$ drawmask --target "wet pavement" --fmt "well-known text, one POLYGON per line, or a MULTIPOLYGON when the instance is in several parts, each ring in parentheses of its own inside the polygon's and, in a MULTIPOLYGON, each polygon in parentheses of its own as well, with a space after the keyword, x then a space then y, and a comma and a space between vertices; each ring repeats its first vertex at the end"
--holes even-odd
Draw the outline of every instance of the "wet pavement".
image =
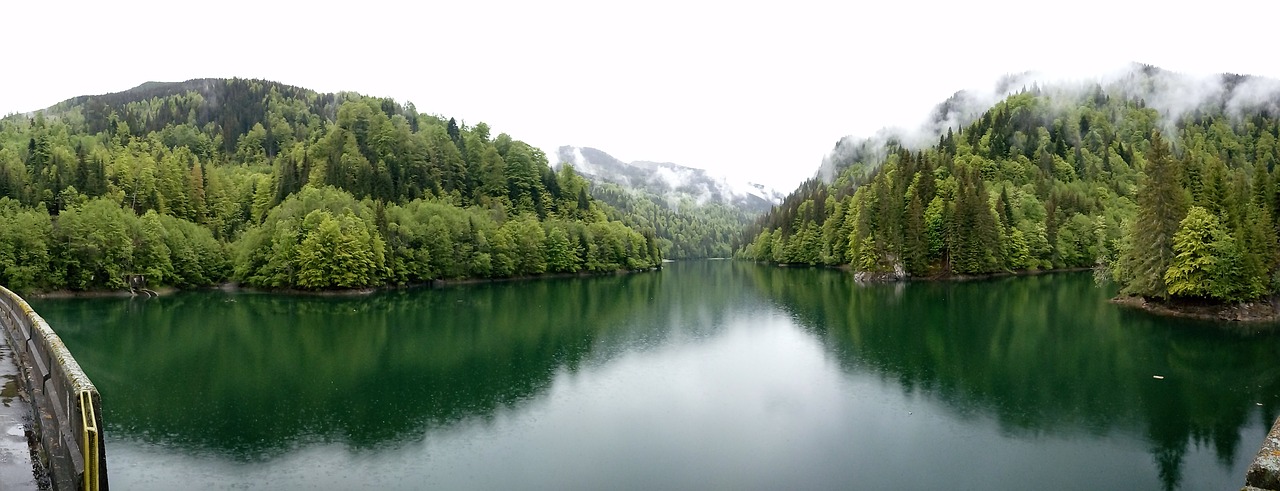
POLYGON ((33 423, 32 409, 29 397, 21 388, 20 377, 15 357, 6 336, 0 333, 0 490, 35 490, 40 488, 35 477, 30 449, 26 433, 33 423))

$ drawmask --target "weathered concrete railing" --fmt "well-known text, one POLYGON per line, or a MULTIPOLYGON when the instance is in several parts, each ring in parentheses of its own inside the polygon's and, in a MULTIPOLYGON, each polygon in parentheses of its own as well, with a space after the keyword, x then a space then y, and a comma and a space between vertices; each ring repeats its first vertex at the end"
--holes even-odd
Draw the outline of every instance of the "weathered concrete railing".
POLYGON ((0 324, 21 364, 25 385, 32 397, 32 404, 38 419, 38 433, 41 446, 41 459, 45 461, 55 490, 107 490, 106 456, 103 442, 100 395, 60 339, 41 317, 21 297, 0 286, 0 324))
POLYGON ((1262 447, 1249 468, 1247 473, 1245 490, 1263 490, 1280 491, 1280 418, 1278 418, 1264 440, 1262 447))

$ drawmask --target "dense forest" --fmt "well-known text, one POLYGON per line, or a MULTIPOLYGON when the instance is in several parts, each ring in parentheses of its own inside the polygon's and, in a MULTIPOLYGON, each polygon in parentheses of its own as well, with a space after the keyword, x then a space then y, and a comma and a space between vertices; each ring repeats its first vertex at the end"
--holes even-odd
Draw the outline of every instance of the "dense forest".
POLYGON ((592 196, 611 206, 610 218, 618 220, 631 227, 642 230, 654 230, 664 257, 675 259, 724 258, 733 256, 733 252, 739 245, 742 230, 752 222, 759 214, 734 205, 713 201, 699 203, 687 195, 675 199, 636 189, 628 189, 615 183, 599 182, 592 185, 592 196))
POLYGON ((767 186, 750 183, 733 184, 733 178, 714 175, 705 170, 668 162, 635 161, 625 162, 600 149, 589 147, 562 146, 556 151, 559 162, 572 164, 591 184, 591 196, 613 207, 614 213, 608 215, 638 229, 654 230, 663 257, 673 259, 728 258, 741 244, 743 230, 774 205, 781 195, 767 186))
POLYGON ((739 257, 773 263, 843 265, 874 278, 935 277, 1091 267, 1122 285, 1126 294, 1156 299, 1245 300, 1268 294, 1276 290, 1278 181, 1280 122, 1275 100, 1261 100, 1248 87, 1249 77, 1221 76, 1222 91, 1179 112, 1149 105, 1142 95, 1173 93, 1172 75, 1145 66, 1120 82, 1083 88, 1026 88, 1004 99, 961 128, 947 129, 932 145, 914 150, 891 140, 881 150, 849 152, 830 182, 810 179, 747 231, 749 242, 737 252, 739 257))
POLYGON ((147 274, 152 285, 199 286, 234 280, 254 287, 321 289, 413 284, 438 279, 635 270, 656 266, 662 259, 654 229, 624 225, 625 215, 591 197, 588 183, 567 165, 553 172, 542 151, 503 133, 493 137, 487 124, 460 125, 453 119, 419 113, 413 105, 350 93, 322 94, 273 82, 237 79, 209 79, 167 84, 148 83, 127 92, 75 98, 31 115, 13 115, 0 120, 0 283, 15 289, 108 289, 125 287, 124 274, 147 274))

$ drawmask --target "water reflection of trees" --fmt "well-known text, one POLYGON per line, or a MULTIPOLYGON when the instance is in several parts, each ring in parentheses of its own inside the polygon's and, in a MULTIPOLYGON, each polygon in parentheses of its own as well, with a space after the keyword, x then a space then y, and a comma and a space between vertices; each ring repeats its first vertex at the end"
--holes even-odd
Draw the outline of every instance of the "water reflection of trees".
POLYGON ((993 415, 1006 433, 1025 434, 1084 432, 1097 435, 1120 432, 1142 435, 1148 442, 1166 488, 1177 488, 1181 480, 1181 464, 1189 445, 1212 446, 1221 464, 1229 468, 1237 458, 1251 458, 1254 442, 1248 442, 1240 456, 1240 430, 1259 409, 1265 421, 1272 421, 1280 407, 1280 371, 1274 361, 1280 352, 1280 337, 1272 330, 1251 333, 1189 322, 1155 318, 1143 313, 1121 310, 1105 302, 1107 293, 1096 288, 1087 274, 1055 275, 963 283, 911 283, 904 285, 857 285, 848 275, 826 270, 785 271, 774 268, 751 268, 753 284, 782 305, 835 352, 846 370, 869 371, 898 382, 907 393, 923 393, 941 400, 963 417, 978 411, 993 415))
POLYGON ((989 415, 1009 434, 1134 434, 1146 440, 1168 488, 1179 484, 1184 456, 1192 444, 1212 447, 1223 466, 1251 456, 1256 442, 1239 442, 1240 431, 1259 411, 1269 422, 1280 410, 1280 338, 1274 334, 1231 332, 1114 309, 1086 275, 1061 275, 978 282, 859 286, 837 271, 769 268, 739 263, 697 262, 673 266, 671 272, 385 292, 365 297, 335 298, 195 292, 144 303, 114 299, 44 300, 34 305, 55 327, 104 394, 108 435, 246 460, 271 458, 313 441, 341 442, 357 449, 372 449, 430 437, 433 430, 465 420, 485 420, 543 397, 559 372, 580 370, 685 333, 684 340, 709 337, 730 317, 770 297, 829 348, 846 371, 877 374, 909 391, 941 401, 962 417, 989 415))
POLYGON ((445 427, 470 418, 489 419, 505 408, 517 408, 545 394, 559 371, 577 371, 585 363, 604 363, 613 356, 665 342, 675 328, 696 334, 722 325, 729 301, 749 303, 733 286, 747 283, 746 271, 712 263, 679 264, 681 281, 671 281, 666 273, 554 279, 384 292, 355 298, 190 292, 143 303, 114 299, 44 300, 34 305, 53 325, 103 393, 108 434, 196 452, 211 452, 242 460, 270 458, 312 441, 342 442, 360 450, 420 439, 431 428, 445 427))

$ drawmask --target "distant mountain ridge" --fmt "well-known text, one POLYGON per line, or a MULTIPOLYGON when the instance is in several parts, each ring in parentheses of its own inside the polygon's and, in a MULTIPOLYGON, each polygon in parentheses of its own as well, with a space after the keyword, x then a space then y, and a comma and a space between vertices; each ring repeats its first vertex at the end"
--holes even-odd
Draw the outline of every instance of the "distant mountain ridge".
POLYGON ((676 202, 687 196, 700 204, 712 202, 733 206, 753 214, 763 213, 780 202, 785 194, 763 185, 749 182, 734 182, 727 177, 712 175, 705 170, 667 162, 638 161, 624 162, 599 149, 588 147, 562 146, 557 151, 558 161, 572 164, 577 172, 594 182, 606 182, 660 196, 676 202))

